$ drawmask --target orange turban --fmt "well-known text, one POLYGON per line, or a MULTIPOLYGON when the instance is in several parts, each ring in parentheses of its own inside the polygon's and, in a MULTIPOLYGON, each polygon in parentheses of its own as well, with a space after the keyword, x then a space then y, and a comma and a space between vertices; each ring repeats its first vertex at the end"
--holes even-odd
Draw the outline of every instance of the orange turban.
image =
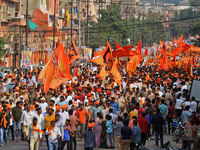
POLYGON ((95 124, 93 121, 92 123, 88 123, 88 127, 90 128, 92 128, 96 125, 95 124))
POLYGON ((56 107, 56 110, 60 110, 61 108, 58 104, 56 107))
POLYGON ((95 100, 95 105, 99 105, 100 103, 100 99, 96 101, 95 100))

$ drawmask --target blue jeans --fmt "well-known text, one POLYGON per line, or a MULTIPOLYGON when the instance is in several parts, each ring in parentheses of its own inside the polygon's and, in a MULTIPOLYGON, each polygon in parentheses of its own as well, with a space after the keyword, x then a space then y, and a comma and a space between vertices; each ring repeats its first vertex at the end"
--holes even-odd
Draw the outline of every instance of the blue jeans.
POLYGON ((14 136, 15 140, 19 139, 19 138, 21 134, 21 121, 17 122, 14 122, 13 126, 14 124, 14 136))
POLYGON ((0 129, 1 131, 1 144, 4 144, 4 142, 7 143, 7 141, 8 135, 7 137, 8 133, 8 129, 6 128, 2 128, 0 129))
POLYGON ((107 147, 110 147, 108 146, 113 147, 113 133, 107 133, 106 137, 107 139, 107 147))
POLYGON ((155 138, 157 148, 159 144, 158 145, 159 140, 159 136, 160 136, 161 148, 163 145, 163 131, 158 131, 160 132, 156 131, 155 132, 155 138))
POLYGON ((163 133, 167 133, 167 123, 166 119, 164 120, 165 132, 163 133))
POLYGON ((49 150, 57 150, 58 148, 58 143, 57 142, 55 143, 48 142, 48 146, 49 150))

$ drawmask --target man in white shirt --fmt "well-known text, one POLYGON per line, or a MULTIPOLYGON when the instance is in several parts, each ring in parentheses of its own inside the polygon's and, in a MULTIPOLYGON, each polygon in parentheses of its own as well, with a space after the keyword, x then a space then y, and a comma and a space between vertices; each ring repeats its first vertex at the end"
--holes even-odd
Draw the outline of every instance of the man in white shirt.
POLYGON ((22 114, 22 120, 21 118, 23 125, 23 132, 25 139, 27 139, 29 131, 29 126, 31 125, 34 115, 35 114, 31 111, 30 110, 30 106, 28 105, 24 106, 26 107, 26 112, 25 110, 22 114))
POLYGON ((67 111, 66 113, 64 106, 63 105, 62 110, 63 111, 59 112, 60 118, 60 120, 63 125, 65 125, 66 118, 67 119, 69 119, 69 115, 67 111))
POLYGON ((42 141, 42 137, 43 131, 42 132, 40 124, 37 123, 37 119, 35 116, 33 119, 33 123, 34 124, 30 125, 29 130, 28 141, 30 144, 30 150, 38 150, 39 146, 39 141, 42 141))
POLYGON ((37 110, 37 114, 36 112, 35 116, 37 119, 37 123, 40 124, 41 128, 44 129, 44 123, 45 125, 44 116, 44 115, 40 113, 42 113, 42 109, 40 108, 38 108, 37 110))
POLYGON ((187 85, 185 85, 185 82, 181 82, 181 91, 182 93, 185 88, 187 91, 187 85))
POLYGON ((46 107, 49 105, 45 102, 45 98, 43 96, 41 99, 41 103, 39 105, 42 110, 42 114, 44 114, 46 111, 46 107))
POLYGON ((112 122, 116 122, 117 117, 118 116, 113 113, 113 109, 111 107, 109 110, 109 114, 112 118, 112 122))
POLYGON ((195 97, 192 97, 192 102, 190 103, 190 107, 189 111, 192 112, 196 112, 197 110, 197 102, 195 101, 195 97))
POLYGON ((48 148, 51 150, 57 150, 58 148, 58 139, 61 135, 61 133, 60 129, 55 126, 55 121, 52 121, 51 123, 51 127, 47 130, 46 131, 47 136, 48 134, 48 139, 49 143, 48 144, 48 148))
POLYGON ((175 107, 175 114, 176 118, 180 117, 182 113, 182 105, 184 101, 184 100, 180 98, 181 96, 181 95, 180 93, 177 97, 175 107))

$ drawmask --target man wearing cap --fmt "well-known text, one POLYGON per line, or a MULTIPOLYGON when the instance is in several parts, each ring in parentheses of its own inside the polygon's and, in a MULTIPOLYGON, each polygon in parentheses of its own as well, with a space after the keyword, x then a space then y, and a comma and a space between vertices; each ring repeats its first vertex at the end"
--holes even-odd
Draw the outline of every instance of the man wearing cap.
POLYGON ((41 103, 39 105, 42 110, 42 114, 44 114, 46 111, 46 107, 49 105, 45 102, 45 98, 43 96, 41 99, 41 103))
POLYGON ((153 91, 149 88, 148 91, 147 98, 150 98, 148 99, 153 100, 155 98, 155 94, 151 92, 153 91))

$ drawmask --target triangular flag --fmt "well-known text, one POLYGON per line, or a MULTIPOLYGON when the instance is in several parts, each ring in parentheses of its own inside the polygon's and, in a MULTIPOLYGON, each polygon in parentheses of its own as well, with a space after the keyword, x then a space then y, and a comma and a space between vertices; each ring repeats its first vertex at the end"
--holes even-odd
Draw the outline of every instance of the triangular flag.
POLYGON ((191 65, 190 70, 190 76, 193 77, 193 67, 191 65))
POLYGON ((77 65, 74 72, 74 77, 77 77, 78 75, 78 65, 77 65))
POLYGON ((68 62, 66 58, 66 55, 62 44, 60 44, 58 48, 57 47, 51 56, 49 60, 45 66, 45 67, 41 72, 39 76, 40 78, 44 78, 45 79, 44 86, 44 90, 47 92, 49 88, 55 89, 56 88, 61 84, 64 83, 69 80, 72 79, 72 76, 71 76, 68 62))
POLYGON ((116 48, 117 49, 121 48, 121 46, 114 40, 116 48))
POLYGON ((111 70, 110 73, 114 76, 115 82, 119 84, 119 86, 122 79, 120 72, 118 70, 118 66, 117 68, 118 64, 118 58, 116 58, 114 62, 111 70))
POLYGON ((146 49, 144 53, 144 56, 147 56, 148 54, 148 46, 146 42, 146 49))
POLYGON ((73 40, 70 47, 70 48, 67 55, 67 59, 69 63, 70 64, 71 64, 77 59, 81 57, 81 56, 73 40))
POLYGON ((60 43, 59 37, 57 43, 56 48, 59 47, 60 43))
POLYGON ((148 72, 145 78, 146 83, 150 78, 149 75, 149 72, 148 72))
POLYGON ((190 58, 184 70, 187 72, 189 72, 190 62, 191 64, 190 60, 190 58))

